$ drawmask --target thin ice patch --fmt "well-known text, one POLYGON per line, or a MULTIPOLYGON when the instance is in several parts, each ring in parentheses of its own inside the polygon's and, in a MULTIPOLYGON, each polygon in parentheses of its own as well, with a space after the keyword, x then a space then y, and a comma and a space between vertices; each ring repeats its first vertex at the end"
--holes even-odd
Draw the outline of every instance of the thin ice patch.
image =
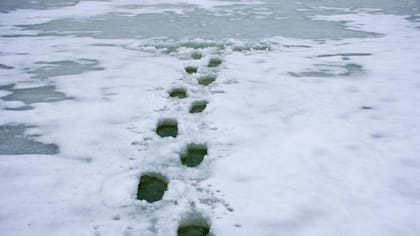
POLYGON ((21 101, 25 103, 25 104, 42 103, 56 102, 65 100, 72 99, 68 97, 63 93, 56 91, 54 86, 44 86, 42 87, 29 88, 19 89, 9 89, 12 93, 8 95, 1 98, 6 101, 21 101))
POLYGON ((13 69, 15 68, 13 66, 3 65, 5 64, 0 64, 0 69, 8 70, 13 69))
POLYGON ((35 136, 25 135, 25 130, 30 127, 23 125, 5 125, 0 127, 0 155, 12 155, 35 154, 41 154, 50 155, 56 154, 60 151, 56 144, 47 144, 39 142, 33 139, 35 136))
POLYGON ((42 66, 34 70, 29 71, 28 73, 33 74, 33 78, 42 79, 59 76, 72 75, 79 74, 90 71, 99 70, 104 70, 104 68, 98 66, 99 62, 97 60, 87 59, 82 59, 78 61, 62 60, 64 61, 40 62, 34 63, 42 66))
POLYGON ((320 68, 317 70, 310 70, 296 73, 294 72, 289 72, 289 76, 290 75, 294 77, 344 77, 357 75, 363 73, 363 66, 357 64, 351 63, 347 63, 349 64, 339 65, 328 65, 322 64, 314 65, 320 68))

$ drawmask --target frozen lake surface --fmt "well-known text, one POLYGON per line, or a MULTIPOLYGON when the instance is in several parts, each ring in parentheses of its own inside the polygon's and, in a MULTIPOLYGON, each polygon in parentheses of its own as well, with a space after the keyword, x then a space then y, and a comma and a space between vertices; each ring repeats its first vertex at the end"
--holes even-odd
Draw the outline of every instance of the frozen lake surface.
POLYGON ((311 1, 277 0, 113 0, 106 1, 56 0, 1 0, 0 8, 0 235, 11 236, 37 235, 84 236, 161 236, 189 235, 192 231, 215 236, 234 235, 277 236, 283 235, 356 236, 420 236, 420 0, 315 0, 311 1))

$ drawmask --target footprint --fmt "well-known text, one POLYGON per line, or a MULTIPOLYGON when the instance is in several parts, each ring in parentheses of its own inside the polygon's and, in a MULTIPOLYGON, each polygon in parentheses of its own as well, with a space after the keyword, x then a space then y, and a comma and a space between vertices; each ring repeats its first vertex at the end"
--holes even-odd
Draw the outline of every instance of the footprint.
POLYGON ((176 119, 162 119, 164 120, 160 120, 158 124, 156 129, 156 133, 161 137, 177 137, 178 133, 178 123, 176 119))
POLYGON ((203 76, 199 78, 198 79, 198 83, 201 85, 206 86, 214 82, 217 79, 213 76, 207 75, 208 76, 203 76))
POLYGON ((208 67, 216 67, 220 65, 221 65, 222 61, 221 59, 217 58, 212 58, 209 60, 208 67))
POLYGON ((199 165, 207 154, 208 150, 207 151, 207 146, 204 144, 193 144, 195 143, 187 145, 186 150, 182 153, 180 157, 182 164, 188 167, 195 167, 199 165))
POLYGON ((164 193, 167 189, 168 181, 162 176, 158 174, 148 174, 146 175, 142 175, 139 182, 137 195, 137 199, 140 200, 145 200, 150 203, 161 200, 164 194, 164 193))
POLYGON ((208 235, 210 230, 208 226, 194 225, 188 225, 180 227, 178 229, 177 235, 180 236, 206 236, 208 235))
POLYGON ((185 71, 189 74, 192 74, 197 73, 198 69, 197 67, 189 66, 187 67, 185 67, 185 71))
POLYGON ((169 96, 172 97, 181 98, 179 99, 183 98, 186 98, 188 96, 187 93, 186 89, 184 88, 174 88, 169 91, 169 96))
POLYGON ((200 60, 202 58, 202 54, 200 52, 196 51, 197 52, 193 52, 191 55, 191 58, 195 60, 200 60))
POLYGON ((201 113, 202 111, 206 109, 208 102, 204 100, 200 101, 197 101, 193 102, 190 108, 189 112, 192 113, 201 113))

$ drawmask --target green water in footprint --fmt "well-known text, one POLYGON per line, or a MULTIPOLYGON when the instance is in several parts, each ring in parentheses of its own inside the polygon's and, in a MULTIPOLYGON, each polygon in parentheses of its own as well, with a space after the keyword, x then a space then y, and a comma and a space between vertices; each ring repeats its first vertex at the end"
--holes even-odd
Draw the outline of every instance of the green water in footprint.
POLYGON ((193 102, 190 108, 189 112, 192 113, 199 113, 203 111, 207 106, 208 102, 206 101, 197 101, 193 102))
POLYGON ((195 167, 199 165, 207 154, 207 146, 203 144, 189 144, 186 149, 184 153, 182 153, 180 157, 182 164, 188 167, 195 167))
POLYGON ((140 200, 145 200, 150 203, 153 202, 161 200, 164 194, 164 193, 167 189, 168 182, 162 177, 159 177, 155 175, 145 175, 141 176, 140 181, 138 186, 137 199, 140 200))
POLYGON ((202 54, 199 52, 194 52, 191 54, 191 58, 195 60, 200 60, 202 58, 202 54))
POLYGON ((180 236, 207 236, 209 233, 209 227, 200 225, 187 225, 185 226, 179 227, 178 230, 177 235, 180 236))
POLYGON ((208 67, 215 67, 219 66, 222 62, 222 60, 218 58, 212 58, 209 60, 208 67))
POLYGON ((211 76, 207 75, 209 76, 205 76, 198 78, 198 83, 201 85, 206 86, 214 82, 216 79, 215 77, 211 76))
POLYGON ((173 137, 175 138, 178 134, 178 122, 174 119, 164 119, 166 120, 161 120, 158 124, 156 129, 156 133, 161 137, 173 137))
POLYGON ((185 71, 189 74, 197 73, 198 69, 197 67, 187 66, 189 67, 185 67, 185 71))
POLYGON ((187 93, 186 89, 182 88, 175 88, 169 91, 169 96, 172 97, 181 98, 185 98, 187 97, 187 93))

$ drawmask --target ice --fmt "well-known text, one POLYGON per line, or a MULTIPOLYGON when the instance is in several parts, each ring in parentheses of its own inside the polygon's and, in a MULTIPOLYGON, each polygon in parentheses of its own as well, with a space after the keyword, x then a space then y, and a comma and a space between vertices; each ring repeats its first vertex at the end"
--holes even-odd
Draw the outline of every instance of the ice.
POLYGON ((58 154, 58 146, 54 144, 46 144, 38 142, 32 137, 25 134, 25 130, 31 127, 26 127, 23 125, 4 125, 0 127, 0 155, 11 155, 34 154, 58 154))
POLYGON ((42 86, 44 87, 27 88, 15 89, 13 88, 9 90, 12 93, 8 95, 0 98, 6 101, 21 101, 26 104, 38 103, 43 102, 53 102, 62 101, 68 99, 63 93, 55 91, 55 86, 42 86))
POLYGON ((80 74, 88 71, 97 70, 103 70, 103 68, 97 66, 98 62, 95 60, 86 59, 82 59, 79 61, 64 61, 42 62, 37 62, 34 64, 41 65, 41 67, 28 72, 34 75, 33 78, 37 78, 42 79, 59 76, 64 76, 69 75, 80 74))

